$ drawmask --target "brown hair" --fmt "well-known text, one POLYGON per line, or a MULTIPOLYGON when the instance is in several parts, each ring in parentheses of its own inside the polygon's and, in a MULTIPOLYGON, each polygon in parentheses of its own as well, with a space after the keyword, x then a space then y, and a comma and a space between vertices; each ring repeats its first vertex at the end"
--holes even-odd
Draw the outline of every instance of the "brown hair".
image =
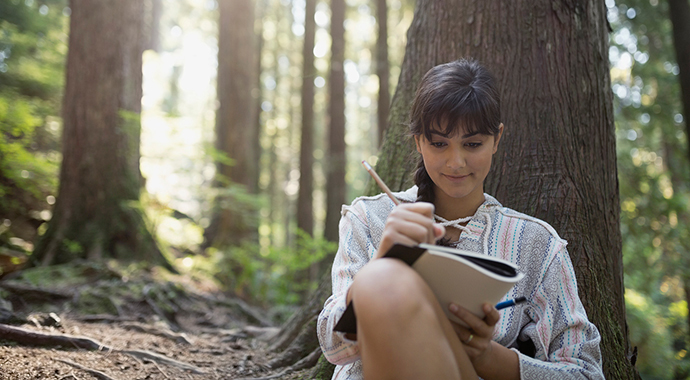
MULTIPOLYGON (((423 135, 427 140, 431 140, 432 131, 440 132, 445 136, 450 136, 461 131, 465 133, 477 133, 496 136, 499 132, 500 120, 500 99, 493 75, 474 59, 461 59, 433 67, 425 74, 419 85, 411 108, 409 129, 412 135, 423 135)), ((424 166, 423 159, 420 157, 414 176, 414 182, 419 188, 417 201, 434 202, 433 183, 424 166)))

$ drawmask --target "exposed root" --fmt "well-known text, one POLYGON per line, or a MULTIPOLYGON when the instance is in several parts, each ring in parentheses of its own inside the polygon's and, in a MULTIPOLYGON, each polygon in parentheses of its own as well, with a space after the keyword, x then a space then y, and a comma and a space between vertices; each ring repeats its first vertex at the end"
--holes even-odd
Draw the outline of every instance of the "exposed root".
POLYGON ((253 378, 241 378, 236 380, 267 380, 278 379, 282 378, 287 375, 304 369, 314 367, 318 361, 322 353, 321 349, 317 348, 308 355, 293 365, 276 374, 271 375, 263 377, 253 378))
POLYGON ((123 353, 141 359, 147 359, 152 361, 169 365, 181 369, 190 371, 196 374, 205 374, 206 372, 199 368, 193 365, 173 359, 168 357, 151 351, 141 350, 118 350, 117 352, 123 353))
POLYGON ((101 343, 90 338, 63 334, 53 334, 43 333, 23 328, 0 324, 0 339, 8 340, 27 345, 40 346, 56 346, 80 348, 99 351, 110 350, 110 348, 101 343))
POLYGON ((154 352, 143 350, 116 350, 90 338, 63 334, 51 334, 39 332, 17 327, 0 324, 0 340, 8 340, 27 345, 40 346, 56 346, 80 348, 90 350, 117 352, 125 354, 141 359, 146 359, 178 368, 190 371, 196 374, 203 374, 206 372, 193 365, 170 358, 154 352))
POLYGON ((186 334, 182 333, 176 333, 172 331, 149 326, 143 324, 137 323, 131 322, 133 323, 125 323, 121 326, 127 329, 134 330, 148 334, 163 337, 175 341, 175 342, 190 345, 192 345, 192 343, 189 339, 186 334))

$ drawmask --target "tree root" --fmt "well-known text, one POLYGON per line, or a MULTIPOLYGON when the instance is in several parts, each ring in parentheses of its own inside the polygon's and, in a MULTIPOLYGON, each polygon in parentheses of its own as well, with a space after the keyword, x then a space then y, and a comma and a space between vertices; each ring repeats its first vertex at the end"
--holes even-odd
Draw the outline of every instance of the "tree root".
POLYGON ((63 334, 51 334, 39 332, 17 327, 0 324, 0 340, 8 340, 27 345, 40 346, 56 346, 80 348, 99 351, 118 352, 142 359, 146 359, 156 362, 172 366, 198 374, 203 374, 206 372, 193 365, 172 359, 160 354, 154 352, 142 350, 116 350, 90 338, 63 334))
POLYGON ((99 351, 108 351, 110 348, 101 343, 90 338, 63 334, 53 334, 43 333, 23 328, 0 324, 0 339, 8 340, 23 344, 37 346, 58 346, 80 348, 99 351))
POLYGON ((178 333, 171 331, 149 326, 134 322, 129 323, 125 323, 120 326, 130 330, 134 330, 148 334, 163 337, 175 341, 175 342, 190 345, 192 345, 192 343, 189 339, 186 334, 182 333, 178 333))
POLYGON ((142 350, 115 350, 118 352, 126 354, 140 359, 147 359, 156 362, 169 365, 180 369, 190 371, 196 374, 205 374, 206 372, 199 368, 193 365, 170 358, 166 356, 150 351, 142 350))
POLYGON ((0 287, 25 299, 28 299, 42 301, 53 301, 57 299, 71 299, 75 295, 71 293, 45 289, 36 287, 6 282, 0 283, 0 287))
POLYGON ((64 359, 61 359, 57 358, 59 359, 54 359, 54 360, 67 364, 71 366, 79 369, 86 372, 95 377, 101 380, 115 380, 115 379, 100 371, 88 368, 81 365, 77 363, 64 359))
POLYGON ((280 372, 279 373, 263 377, 253 378, 241 378, 235 380, 267 380, 278 379, 282 378, 287 375, 304 369, 314 367, 318 361, 322 354, 320 347, 314 350, 305 357, 300 360, 296 363, 280 372))

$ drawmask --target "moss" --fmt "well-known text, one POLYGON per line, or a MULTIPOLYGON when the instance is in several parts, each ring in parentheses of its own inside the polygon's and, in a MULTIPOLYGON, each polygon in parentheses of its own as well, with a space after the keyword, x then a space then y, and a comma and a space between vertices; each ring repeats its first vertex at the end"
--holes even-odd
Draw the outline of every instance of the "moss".
POLYGON ((332 377, 334 372, 335 366, 326 360, 323 354, 319 359, 316 365, 312 371, 309 379, 314 380, 330 380, 332 377))

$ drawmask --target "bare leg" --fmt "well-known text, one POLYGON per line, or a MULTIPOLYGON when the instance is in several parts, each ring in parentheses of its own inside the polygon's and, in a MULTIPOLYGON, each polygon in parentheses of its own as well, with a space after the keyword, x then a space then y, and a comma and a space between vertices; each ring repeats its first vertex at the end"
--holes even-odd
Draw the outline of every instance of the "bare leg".
POLYGON ((378 259, 367 264, 356 276, 350 292, 357 315, 357 338, 359 343, 365 379, 478 379, 474 369, 451 325, 430 289, 417 273, 401 261, 393 259, 378 259))

